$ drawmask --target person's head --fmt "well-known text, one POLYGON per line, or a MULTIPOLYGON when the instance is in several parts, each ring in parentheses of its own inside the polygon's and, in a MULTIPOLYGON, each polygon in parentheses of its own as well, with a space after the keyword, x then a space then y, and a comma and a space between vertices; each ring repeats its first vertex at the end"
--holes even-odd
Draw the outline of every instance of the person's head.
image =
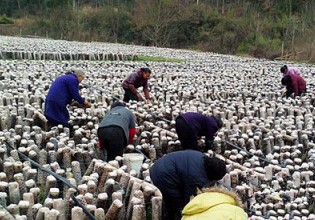
POLYGON ((281 73, 286 74, 288 67, 285 65, 280 68, 281 73))
POLYGON ((212 157, 204 156, 204 166, 207 176, 209 180, 219 180, 223 178, 227 172, 225 162, 222 160, 216 157, 212 157))
POLYGON ((82 82, 85 77, 85 74, 82 70, 78 69, 74 69, 73 68, 72 73, 76 75, 80 83, 81 82, 82 82))
POLYGON ((148 68, 141 68, 141 70, 143 73, 143 78, 148 79, 150 78, 151 74, 151 70, 148 68))
POLYGON ((222 128, 223 126, 223 122, 220 117, 216 116, 214 116, 214 118, 217 124, 218 128, 218 130, 222 128))
POLYGON ((290 76, 291 75, 286 75, 282 78, 281 83, 282 85, 286 86, 291 85, 292 81, 292 80, 290 76))
POLYGON ((125 103, 118 101, 115 102, 111 104, 111 108, 109 109, 112 109, 118 106, 120 106, 125 107, 125 103))

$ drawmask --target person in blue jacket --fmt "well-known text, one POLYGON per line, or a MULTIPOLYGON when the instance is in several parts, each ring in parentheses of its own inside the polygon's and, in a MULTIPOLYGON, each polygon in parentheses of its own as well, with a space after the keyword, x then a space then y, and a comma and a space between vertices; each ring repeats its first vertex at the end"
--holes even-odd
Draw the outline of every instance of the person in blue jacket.
POLYGON ((69 113, 67 107, 67 105, 71 103, 73 99, 85 107, 91 107, 91 105, 86 99, 81 97, 79 93, 79 83, 84 79, 85 75, 82 70, 73 70, 68 72, 61 76, 57 77, 50 87, 50 88, 45 101, 45 110, 44 114, 48 121, 48 130, 52 127, 60 124, 66 127, 69 127, 68 121, 69 119, 69 113))
POLYGON ((149 171, 152 182, 162 193, 165 210, 163 219, 181 219, 181 211, 188 202, 189 202, 192 195, 196 195, 198 187, 200 189, 213 180, 219 180, 223 178, 226 173, 226 166, 224 161, 215 157, 210 158, 200 151, 190 150, 183 150, 169 153, 159 159, 150 167, 149 171))
POLYGON ((194 112, 187 112, 180 115, 176 118, 176 122, 175 126, 177 135, 183 149, 188 149, 201 150, 198 146, 198 138, 205 135, 205 140, 206 150, 211 149, 215 135, 218 131, 223 126, 223 122, 220 118, 213 116, 207 116, 200 113, 194 112))

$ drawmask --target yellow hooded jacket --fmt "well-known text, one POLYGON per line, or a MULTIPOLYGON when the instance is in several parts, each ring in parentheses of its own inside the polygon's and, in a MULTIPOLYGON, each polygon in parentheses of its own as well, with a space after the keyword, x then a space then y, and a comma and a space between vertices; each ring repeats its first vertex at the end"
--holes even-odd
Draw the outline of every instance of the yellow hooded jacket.
POLYGON ((215 186, 207 189, 204 189, 202 193, 193 198, 184 208, 182 212, 182 220, 242 220, 247 220, 248 218, 247 214, 241 207, 241 202, 237 194, 230 191, 222 187, 215 186))

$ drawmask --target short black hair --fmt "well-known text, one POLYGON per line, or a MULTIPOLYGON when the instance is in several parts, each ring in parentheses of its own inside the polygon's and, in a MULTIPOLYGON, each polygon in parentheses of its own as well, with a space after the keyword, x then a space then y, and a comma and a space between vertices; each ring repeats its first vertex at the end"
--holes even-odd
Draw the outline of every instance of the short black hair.
POLYGON ((147 73, 151 74, 151 70, 148 68, 141 68, 141 71, 147 73))
POLYGON ((216 157, 209 157, 205 155, 204 158, 204 166, 207 176, 209 180, 219 180, 223 178, 227 172, 225 162, 222 160, 216 157))
POLYGON ((115 102, 111 104, 111 108, 109 109, 112 109, 118 106, 122 106, 125 107, 126 106, 125 103, 118 101, 115 102))
POLYGON ((291 75, 288 75, 284 76, 281 80, 281 84, 285 86, 290 85, 291 85, 292 81, 291 77, 289 76, 291 75))
POLYGON ((281 73, 285 73, 285 71, 289 68, 285 65, 280 68, 281 73))

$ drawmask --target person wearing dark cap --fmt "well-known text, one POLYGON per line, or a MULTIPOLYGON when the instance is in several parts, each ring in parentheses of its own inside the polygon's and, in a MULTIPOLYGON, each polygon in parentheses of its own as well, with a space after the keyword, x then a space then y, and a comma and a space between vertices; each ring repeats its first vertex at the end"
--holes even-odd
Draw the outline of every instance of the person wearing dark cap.
POLYGON ((284 74, 283 75, 293 74, 300 75, 301 75, 301 74, 300 70, 296 67, 289 67, 286 65, 285 65, 280 68, 280 72, 284 74))
POLYGON ((79 83, 82 82, 85 76, 84 72, 81 70, 75 69, 77 70, 72 70, 56 78, 50 87, 45 102, 45 109, 44 114, 48 122, 48 129, 54 126, 61 124, 66 127, 69 127, 68 121, 69 119, 69 113, 67 107, 70 103, 74 100, 83 105, 83 107, 91 107, 91 104, 84 98, 79 94, 79 83))
POLYGON ((205 140, 206 150, 211 149, 215 135, 220 128, 222 128, 223 124, 222 120, 220 118, 213 116, 207 116, 200 113, 192 112, 188 112, 179 115, 176 119, 176 125, 175 123, 176 132, 181 143, 182 149, 188 149, 201 150, 198 146, 198 138, 205 135, 205 140))
POLYGON ((150 78, 151 74, 151 70, 148 68, 141 68, 136 70, 125 78, 122 84, 122 86, 125 92, 123 100, 125 102, 129 102, 129 100, 143 101, 144 99, 142 95, 136 89, 142 86, 146 102, 150 103, 151 98, 150 97, 149 91, 148 80, 150 78))
POLYGON ((124 103, 118 101, 112 104, 110 110, 105 115, 99 126, 98 131, 99 146, 103 154, 103 155, 107 155, 106 161, 114 160, 116 156, 122 156, 125 147, 130 143, 131 143, 136 132, 135 123, 135 116, 130 110, 126 108, 124 103))
POLYGON ((226 173, 226 166, 224 161, 215 157, 210 158, 201 152, 193 150, 183 150, 169 153, 155 161, 153 165, 150 167, 149 171, 152 182, 162 193, 164 206, 165 208, 163 212, 163 219, 181 219, 181 211, 189 201, 191 196, 196 195, 197 189, 205 186, 209 181, 222 179, 226 173))
POLYGON ((185 206, 182 212, 182 220, 195 220, 193 219, 204 220, 212 219, 219 220, 247 220, 249 215, 244 211, 243 206, 241 199, 237 193, 227 189, 221 184, 217 181, 212 181, 205 187, 198 191, 196 196, 185 206))
POLYGON ((302 95, 304 93, 306 93, 306 82, 300 75, 294 74, 290 74, 283 76, 283 78, 281 80, 281 84, 284 86, 286 86, 286 94, 285 92, 286 97, 290 97, 293 93, 294 97, 302 95))

